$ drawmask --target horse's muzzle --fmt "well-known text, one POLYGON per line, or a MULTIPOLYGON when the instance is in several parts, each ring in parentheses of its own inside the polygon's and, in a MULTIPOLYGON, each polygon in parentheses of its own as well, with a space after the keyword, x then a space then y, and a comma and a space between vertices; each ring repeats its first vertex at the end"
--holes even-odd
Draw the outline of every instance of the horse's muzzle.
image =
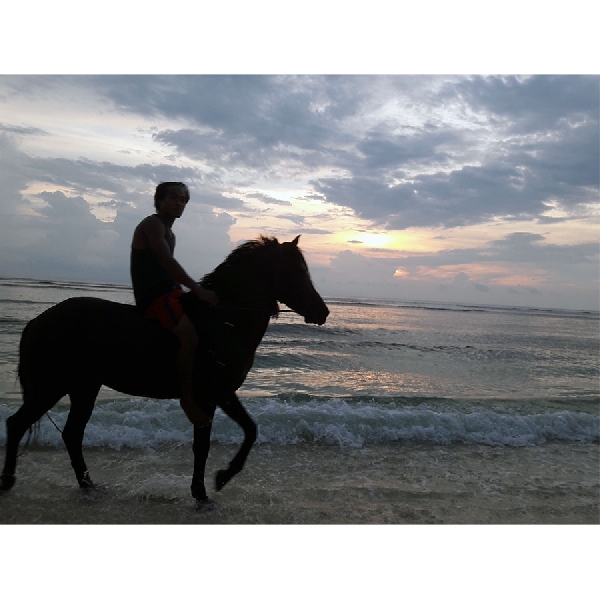
POLYGON ((326 305, 323 303, 321 307, 314 311, 310 311, 312 313, 304 315, 305 323, 310 324, 323 325, 326 321, 327 318, 330 312, 326 305))

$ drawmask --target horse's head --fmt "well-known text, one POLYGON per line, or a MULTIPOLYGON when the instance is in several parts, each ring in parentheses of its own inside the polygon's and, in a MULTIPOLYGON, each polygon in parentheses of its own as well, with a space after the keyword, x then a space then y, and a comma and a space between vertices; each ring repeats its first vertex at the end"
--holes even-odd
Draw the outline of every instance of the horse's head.
POLYGON ((202 278, 201 285, 217 292, 221 303, 239 308, 244 307, 269 311, 273 308, 273 301, 280 301, 305 318, 306 323, 324 324, 329 313, 329 310, 313 286, 305 260, 298 246, 299 235, 293 241, 280 244, 276 238, 261 236, 259 239, 248 241, 237 247, 214 271, 202 278))
POLYGON ((312 323, 320 325, 324 324, 329 314, 329 310, 321 297, 315 289, 311 279, 307 265, 298 245, 299 235, 291 242, 286 242, 279 245, 279 257, 275 277, 275 288, 278 301, 285 303, 288 307, 304 317, 306 323, 312 323))

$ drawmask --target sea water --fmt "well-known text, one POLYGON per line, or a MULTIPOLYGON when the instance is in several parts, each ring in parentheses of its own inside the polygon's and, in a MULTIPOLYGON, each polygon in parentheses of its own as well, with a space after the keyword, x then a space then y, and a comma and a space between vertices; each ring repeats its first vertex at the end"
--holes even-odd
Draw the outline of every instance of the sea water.
MULTIPOLYGON (((571 487, 581 483, 591 516, 599 509, 588 499, 598 494, 598 444, 600 437, 600 361, 599 312, 325 297, 331 313, 325 326, 306 325, 295 313, 283 312, 270 324, 239 397, 258 424, 258 439, 243 475, 250 491, 261 471, 259 462, 285 460, 280 471, 298 479, 285 492, 301 487, 308 471, 328 488, 311 488, 315 502, 328 494, 335 505, 335 494, 356 490, 354 508, 339 507, 347 516, 346 522, 360 521, 369 508, 369 492, 375 505, 388 494, 391 506, 373 515, 372 522, 400 522, 397 491, 398 468, 410 471, 410 459, 417 456, 434 470, 444 464, 435 483, 452 495, 453 465, 472 459, 471 484, 477 486, 477 468, 489 473, 491 464, 501 479, 497 493, 521 462, 529 481, 536 481, 538 467, 548 474, 563 472, 571 487)), ((130 397, 103 387, 85 433, 84 450, 100 456, 128 456, 127 463, 113 468, 123 470, 123 485, 138 463, 141 480, 126 492, 146 499, 154 493, 189 499, 192 430, 177 401, 130 397), (155 475, 158 465, 179 465, 181 475, 155 475)), ((15 279, 1 279, 0 284, 0 423, 22 403, 17 374, 19 337, 27 322, 54 304, 72 296, 93 296, 133 304, 132 290, 126 286, 15 279)), ((60 434, 70 406, 66 397, 41 420, 35 446, 42 456, 60 456, 66 486, 74 483, 60 434)), ((241 430, 221 412, 216 412, 212 434, 217 456, 227 462, 242 439, 241 430)), ((271 506, 281 483, 273 473, 267 484, 271 506)), ((35 469, 20 462, 17 475, 35 469)), ((433 523, 444 511, 440 510, 424 519, 433 523)), ((6 440, 4 427, 0 427, 0 444, 6 440)), ((247 495, 239 503, 252 502, 247 495)), ((514 485, 523 490, 522 479, 514 485)))

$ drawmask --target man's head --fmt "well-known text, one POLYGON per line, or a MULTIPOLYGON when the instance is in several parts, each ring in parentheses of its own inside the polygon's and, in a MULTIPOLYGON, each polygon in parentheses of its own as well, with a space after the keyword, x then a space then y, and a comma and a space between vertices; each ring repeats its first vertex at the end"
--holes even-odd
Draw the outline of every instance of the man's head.
POLYGON ((180 196, 184 196, 186 203, 190 198, 188 186, 181 182, 161 182, 156 188, 154 199, 154 203, 156 210, 159 210, 160 204, 170 193, 175 192, 180 196))

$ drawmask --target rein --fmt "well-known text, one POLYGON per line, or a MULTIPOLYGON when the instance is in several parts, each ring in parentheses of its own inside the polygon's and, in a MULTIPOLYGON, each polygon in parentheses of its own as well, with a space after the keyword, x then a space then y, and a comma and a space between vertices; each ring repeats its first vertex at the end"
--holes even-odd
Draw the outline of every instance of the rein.
POLYGON ((278 308, 275 312, 270 309, 252 308, 248 307, 234 306, 227 306, 227 309, 233 310, 253 312, 269 313, 272 316, 277 317, 278 314, 283 313, 292 313, 296 311, 289 309, 280 309, 278 308))

